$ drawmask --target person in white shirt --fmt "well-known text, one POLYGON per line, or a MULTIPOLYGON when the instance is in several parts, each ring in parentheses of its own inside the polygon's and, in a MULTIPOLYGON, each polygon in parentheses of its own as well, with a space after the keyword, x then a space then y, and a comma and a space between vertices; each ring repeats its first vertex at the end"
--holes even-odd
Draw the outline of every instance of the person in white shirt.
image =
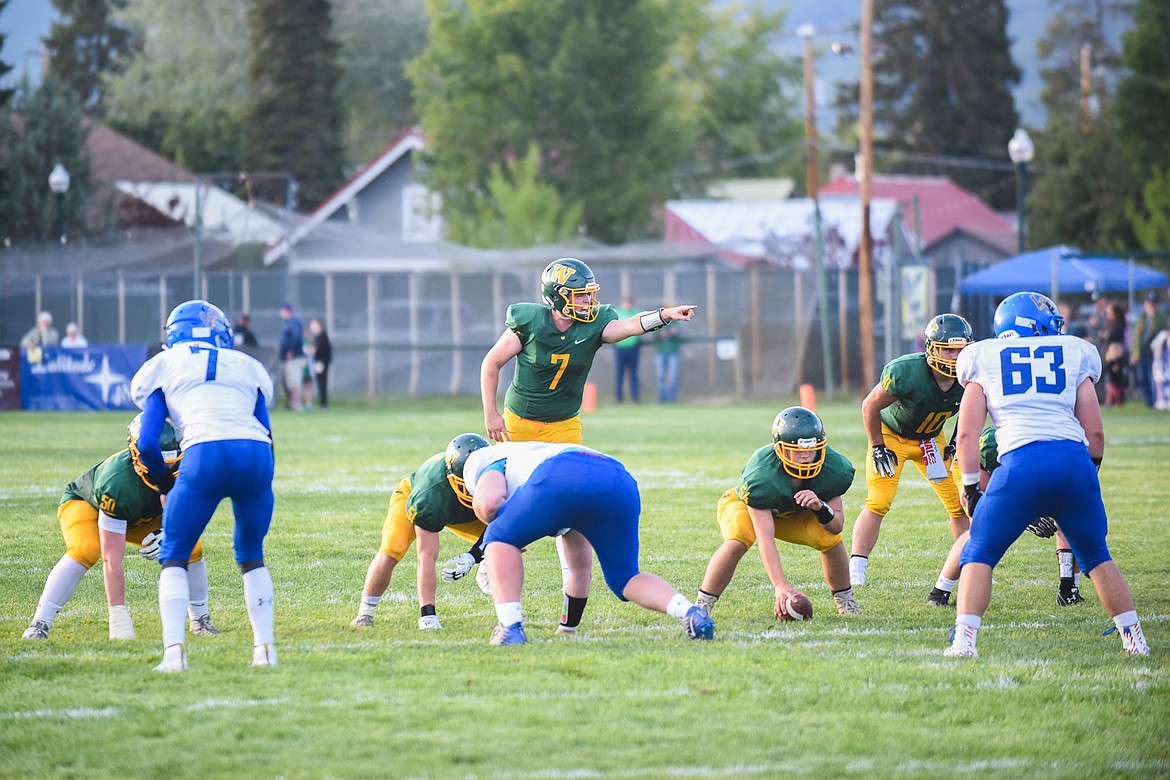
POLYGON ((231 498, 235 521, 233 540, 236 560, 243 575, 244 594, 254 639, 252 666, 275 666, 273 584, 263 558, 263 542, 272 519, 274 458, 267 404, 273 397, 273 382, 260 362, 232 348, 233 334, 223 311, 204 300, 190 300, 172 310, 166 325, 166 349, 146 362, 131 381, 132 400, 144 411, 139 439, 141 458, 152 480, 165 487, 169 476, 162 459, 157 437, 167 417, 183 432, 184 462, 164 507, 159 600, 165 655, 155 671, 180 672, 187 668, 184 619, 189 587, 186 565, 192 550, 222 499, 231 498))
POLYGON ((1112 559, 1106 543, 1107 519, 1097 473, 1106 443, 1094 384, 1101 374, 1101 357, 1091 344, 1075 336, 1061 335, 1064 322, 1053 302, 1039 293, 1023 292, 1011 295, 997 307, 994 323, 997 339, 977 342, 960 353, 956 371, 964 392, 959 414, 957 447, 967 511, 972 515, 970 538, 963 552, 954 638, 946 656, 977 657, 976 638, 990 600, 993 569, 1010 546, 1038 516, 1051 517, 1067 536, 1077 561, 1091 579, 1104 608, 1113 619, 1125 652, 1141 656, 1149 653, 1127 581, 1112 559), (1000 465, 990 477, 985 497, 979 486, 980 436, 988 413, 996 427, 1000 465))
MULTIPOLYGON (((498 620, 490 641, 495 645, 523 644, 527 641, 520 601, 523 579, 521 549, 544 536, 562 536, 572 582, 584 582, 583 592, 566 592, 566 610, 583 611, 588 593, 594 549, 607 585, 621 599, 679 619, 689 639, 712 640, 715 626, 710 616, 658 576, 638 570, 640 498, 636 482, 621 463, 597 451, 579 445, 536 442, 507 442, 472 451, 464 465, 463 478, 477 517, 489 526, 482 539, 498 620)), ((575 633, 576 621, 562 619, 562 625, 571 624, 575 629, 558 633, 575 633)))
POLYGON ((69 322, 66 327, 66 335, 60 342, 60 346, 64 348, 84 349, 88 347, 88 341, 80 332, 77 323, 69 322))

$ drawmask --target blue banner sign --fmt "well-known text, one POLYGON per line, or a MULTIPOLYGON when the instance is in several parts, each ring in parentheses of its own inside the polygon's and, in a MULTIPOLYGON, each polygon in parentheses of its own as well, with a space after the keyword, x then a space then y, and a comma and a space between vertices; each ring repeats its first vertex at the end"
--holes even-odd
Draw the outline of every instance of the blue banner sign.
POLYGON ((53 347, 21 351, 21 391, 22 407, 27 410, 52 411, 77 411, 131 409, 135 408, 130 395, 130 380, 146 360, 146 346, 139 345, 98 345, 80 349, 53 347))

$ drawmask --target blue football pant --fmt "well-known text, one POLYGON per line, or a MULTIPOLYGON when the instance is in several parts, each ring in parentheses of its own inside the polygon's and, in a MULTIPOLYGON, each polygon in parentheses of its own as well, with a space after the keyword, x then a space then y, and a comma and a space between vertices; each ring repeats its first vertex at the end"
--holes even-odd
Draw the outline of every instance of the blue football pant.
POLYGON ((490 523, 484 538, 485 547, 493 542, 501 542, 522 548, 543 537, 553 535, 567 527, 582 534, 594 548, 607 585, 620 599, 626 585, 638 572, 640 498, 636 482, 622 464, 608 457, 582 452, 567 452, 550 458, 537 467, 527 482, 509 496, 494 521, 490 523))

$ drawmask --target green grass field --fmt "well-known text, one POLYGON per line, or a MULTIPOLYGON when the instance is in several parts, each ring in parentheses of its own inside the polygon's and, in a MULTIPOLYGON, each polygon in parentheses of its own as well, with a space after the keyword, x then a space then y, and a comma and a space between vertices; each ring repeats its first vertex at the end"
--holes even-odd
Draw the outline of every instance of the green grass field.
MULTIPOLYGON (((849 620, 836 615, 814 551, 784 544, 780 553, 790 580, 814 599, 814 621, 778 624, 771 616, 771 590, 756 552, 750 552, 714 613, 718 626, 714 643, 686 642, 676 621, 618 601, 604 588, 598 570, 581 634, 570 641, 553 636, 560 606, 559 574, 552 542, 538 543, 526 554, 529 645, 502 649, 487 645, 495 614, 471 578, 439 585, 440 632, 419 632, 412 551, 396 572, 373 629, 350 629, 366 568, 378 546, 387 500, 396 482, 459 432, 483 427, 477 402, 463 399, 346 407, 301 416, 277 411, 277 505, 266 553, 277 592, 278 669, 250 669, 251 637, 232 554, 230 509, 225 503, 204 537, 211 575, 212 614, 223 635, 189 638, 190 671, 173 677, 151 673, 161 651, 156 565, 128 555, 128 598, 139 639, 109 642, 101 571, 91 571, 44 643, 21 640, 48 573, 64 550, 54 513, 64 484, 123 443, 129 414, 4 414, 0 423, 0 777, 527 777, 550 778, 707 776, 912 777, 1137 777, 1170 776, 1170 477, 1170 417, 1130 405, 1106 412, 1107 453, 1102 478, 1111 519, 1110 549, 1130 581, 1153 653, 1148 659, 1125 656, 1087 580, 1084 606, 1056 608, 1056 557, 1051 541, 1024 536, 1002 562, 974 661, 942 657, 955 612, 924 603, 951 540, 945 514, 925 482, 909 473, 870 563, 870 584, 856 592, 866 614, 849 620)), ((693 598, 710 555, 720 543, 713 509, 752 451, 770 440, 769 425, 784 400, 772 404, 603 407, 585 419, 586 443, 623 459, 643 488, 642 563, 693 598)), ((821 405, 831 445, 860 464, 867 451, 856 402, 821 405)), ((865 493, 861 474, 845 498, 848 534, 865 493)), ((449 533, 442 542, 444 559, 466 548, 449 533)))

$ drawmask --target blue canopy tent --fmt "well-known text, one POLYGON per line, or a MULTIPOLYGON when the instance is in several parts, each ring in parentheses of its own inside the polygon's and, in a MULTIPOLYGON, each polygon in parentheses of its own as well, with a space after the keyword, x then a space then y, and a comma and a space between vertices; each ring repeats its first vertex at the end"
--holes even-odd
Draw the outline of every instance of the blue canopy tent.
POLYGON ((990 295, 1003 296, 1022 291, 1044 291, 1054 298, 1062 294, 1077 294, 1127 291, 1131 294, 1136 290, 1167 286, 1170 282, 1166 274, 1125 260, 1107 256, 1087 256, 1075 247, 1060 245, 1034 251, 1009 258, 964 278, 959 285, 959 292, 964 295, 990 295))

